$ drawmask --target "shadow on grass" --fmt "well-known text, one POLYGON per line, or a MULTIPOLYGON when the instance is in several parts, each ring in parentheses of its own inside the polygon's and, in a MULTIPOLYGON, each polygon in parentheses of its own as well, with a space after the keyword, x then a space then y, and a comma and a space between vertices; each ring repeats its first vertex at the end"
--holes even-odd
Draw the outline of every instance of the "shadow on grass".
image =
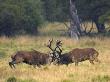
POLYGON ((24 80, 18 79, 15 77, 10 77, 5 81, 8 82, 39 82, 33 79, 26 79, 24 80))

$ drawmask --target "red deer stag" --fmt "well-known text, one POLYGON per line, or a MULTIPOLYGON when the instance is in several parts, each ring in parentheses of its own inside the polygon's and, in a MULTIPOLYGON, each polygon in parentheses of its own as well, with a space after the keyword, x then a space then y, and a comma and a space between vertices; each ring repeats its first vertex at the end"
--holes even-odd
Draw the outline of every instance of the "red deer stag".
MULTIPOLYGON (((21 62, 31 65, 33 65, 35 68, 36 64, 39 68, 40 66, 41 65, 50 64, 52 61, 53 56, 52 58, 53 55, 49 53, 49 54, 42 53, 38 51, 35 50, 31 51, 21 51, 15 52, 17 53, 11 56, 12 61, 8 63, 10 64, 9 65, 12 69, 14 67, 15 68, 14 64, 23 63, 21 62)), ((51 45, 50 46, 51 48, 51 45)))
MULTIPOLYGON (((78 63, 86 60, 89 60, 91 64, 94 64, 94 61, 99 62, 100 62, 98 59, 98 57, 99 53, 93 48, 87 48, 81 49, 78 48, 74 49, 71 51, 67 53, 61 54, 60 52, 59 56, 60 62, 59 60, 58 64, 64 64, 68 65, 70 63, 75 63, 75 65, 78 65, 78 63)), ((62 52, 62 51, 58 45, 57 48, 59 48, 60 51, 62 52)), ((56 59, 53 55, 55 61, 55 59, 56 59)))
POLYGON ((87 48, 81 49, 78 48, 74 49, 68 53, 71 55, 69 56, 73 59, 70 61, 75 62, 75 65, 78 65, 78 63, 86 60, 90 60, 88 61, 92 64, 94 64, 94 60, 96 62, 100 62, 98 58, 99 52, 98 54, 98 50, 97 52, 94 48, 87 48))

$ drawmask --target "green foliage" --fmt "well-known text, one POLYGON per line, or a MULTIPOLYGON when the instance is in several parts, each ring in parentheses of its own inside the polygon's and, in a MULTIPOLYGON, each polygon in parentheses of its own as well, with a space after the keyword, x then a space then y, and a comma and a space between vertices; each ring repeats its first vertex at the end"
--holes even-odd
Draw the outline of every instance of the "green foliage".
POLYGON ((2 0, 0 3, 0 35, 5 35, 9 36, 10 35, 17 34, 36 33, 37 29, 37 25, 38 27, 43 21, 42 13, 42 9, 41 4, 42 4, 40 0, 13 0, 15 1, 11 0, 2 0))
POLYGON ((14 77, 9 77, 7 80, 7 82, 17 82, 17 79, 14 77))
POLYGON ((25 80, 20 80, 17 82, 38 82, 36 80, 30 79, 29 80, 27 79, 25 80))
POLYGON ((110 11, 109 11, 104 14, 105 15, 100 16, 99 21, 101 23, 107 22, 110 21, 110 11))
POLYGON ((110 81, 110 77, 107 75, 103 76, 98 76, 92 79, 92 82, 109 82, 110 81))
POLYGON ((69 13, 69 1, 67 0, 41 0, 43 1, 44 15, 45 19, 51 22, 60 21, 58 22, 67 21, 69 17, 68 11, 69 13))
POLYGON ((26 79, 24 80, 18 79, 14 77, 9 77, 6 82, 38 82, 36 80, 32 79, 26 79))
MULTIPOLYGON (((110 12, 110 1, 108 0, 75 0, 76 7, 78 11, 79 18, 81 19, 81 22, 87 21, 91 21, 95 22, 97 28, 99 33, 105 32, 105 29, 104 22, 108 20, 109 18, 110 13, 109 15, 108 12, 110 12)), ((69 21, 70 17, 71 17, 70 14, 69 0, 41 0, 43 1, 44 15, 45 19, 51 22, 59 21, 60 22, 69 21)))
MULTIPOLYGON (((99 17, 104 15, 108 13, 106 12, 110 11, 110 1, 108 0, 75 0, 76 7, 78 11, 78 15, 79 15, 81 19, 85 21, 86 19, 86 21, 89 20, 93 20, 91 19, 97 16, 99 16, 99 17)), ((69 0, 41 0, 43 1, 44 15, 46 19, 46 20, 53 21, 65 21, 66 19, 66 22, 69 18, 70 13, 69 10, 69 0)), ((107 16, 109 15, 105 15, 107 16)))
POLYGON ((83 20, 93 20, 91 19, 97 16, 99 17, 106 14, 109 10, 110 12, 110 1, 108 0, 83 0, 79 1, 81 0, 76 0, 76 4, 78 11, 78 12, 80 16, 83 20))
MULTIPOLYGON (((69 0, 0 0, 0 35, 8 35, 6 36, 17 34, 36 34, 37 32, 37 27, 41 25, 44 21, 45 18, 45 21, 54 22, 60 22, 69 21, 70 17, 69 0)), ((78 14, 82 21, 82 22, 85 21, 97 19, 96 21, 101 24, 98 25, 100 26, 106 21, 110 20, 110 1, 108 0, 75 0, 76 7, 78 11, 78 14)), ((102 31, 104 28, 103 27, 102 25, 102 31)))
POLYGON ((50 69, 46 66, 42 69, 47 70, 48 70, 50 69))
POLYGON ((72 78, 74 77, 74 74, 69 74, 68 76, 72 78))
POLYGON ((73 80, 65 79, 65 80, 60 81, 62 82, 75 82, 73 80))
POLYGON ((82 22, 85 21, 93 21, 96 25, 98 32, 102 33, 106 32, 104 22, 108 20, 105 20, 109 18, 108 17, 110 14, 109 15, 106 13, 110 12, 110 1, 108 0, 83 0, 79 1, 81 0, 76 0, 76 4, 78 11, 79 17, 80 17, 82 22))

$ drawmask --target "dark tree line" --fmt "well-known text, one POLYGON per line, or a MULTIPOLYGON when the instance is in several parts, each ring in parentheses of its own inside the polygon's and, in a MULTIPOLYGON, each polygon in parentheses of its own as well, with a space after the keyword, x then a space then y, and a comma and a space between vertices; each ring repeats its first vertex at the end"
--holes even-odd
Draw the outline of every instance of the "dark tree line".
POLYGON ((106 31, 105 28, 105 22, 108 18, 109 20, 110 14, 110 1, 108 0, 76 0, 76 4, 78 11, 79 15, 83 22, 84 21, 91 20, 92 21, 96 24, 98 32, 101 32, 99 33, 104 32, 106 31))
POLYGON ((0 35, 4 35, 8 36, 18 34, 36 34, 37 30, 37 26, 38 26, 43 22, 42 9, 42 4, 40 0, 0 0, 0 35))
MULTIPOLYGON (((7 36, 17 34, 36 34, 37 32, 37 27, 44 23, 45 21, 52 22, 70 22, 72 17, 71 15, 70 4, 71 6, 70 1, 75 2, 72 4, 74 4, 77 15, 80 20, 80 23, 87 21, 92 21, 96 24, 97 28, 97 29, 99 33, 106 32, 105 26, 105 22, 109 20, 110 20, 110 1, 108 0, 0 0, 0 35, 5 35, 7 36)), ((80 31, 78 28, 77 29, 80 31)))
MULTIPOLYGON (((103 32, 107 31, 105 29, 105 22, 108 20, 110 20, 110 1, 108 0, 71 0, 73 1, 74 1, 75 4, 77 9, 77 14, 78 12, 79 17, 81 20, 81 22, 88 21, 92 21, 96 24, 98 32, 103 32)), ((47 1, 45 0, 44 3, 48 2, 47 6, 49 7, 45 9, 48 11, 47 14, 50 15, 46 17, 50 17, 50 20, 48 19, 46 19, 50 21, 51 21, 51 15, 52 17, 53 15, 52 20, 53 21, 57 21, 55 20, 59 21, 58 20, 62 21, 69 20, 71 17, 69 8, 70 6, 69 2, 70 0, 54 0, 54 3, 53 0, 49 0, 47 1), (54 12, 54 14, 51 13, 54 12), (59 18, 63 17, 62 18, 62 19, 59 18), (50 4, 51 6, 48 5, 50 4), (54 8, 52 9, 49 8, 54 8), (58 10, 59 8, 59 12, 58 10)))

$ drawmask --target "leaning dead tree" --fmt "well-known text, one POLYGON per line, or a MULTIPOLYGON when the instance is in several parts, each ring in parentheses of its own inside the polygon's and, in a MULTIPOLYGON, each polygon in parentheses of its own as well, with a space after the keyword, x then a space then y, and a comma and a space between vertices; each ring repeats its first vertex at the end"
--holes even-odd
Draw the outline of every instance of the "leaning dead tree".
POLYGON ((79 18, 77 13, 77 9, 76 9, 74 0, 70 0, 70 24, 69 33, 70 37, 75 39, 78 40, 78 39, 81 34, 81 28, 79 18))
POLYGON ((82 26, 84 30, 83 31, 84 34, 86 35, 90 35, 93 29, 94 29, 94 25, 93 21, 89 22, 91 21, 87 22, 83 22, 83 24, 81 24, 81 28, 82 26), (89 26, 89 30, 88 27, 88 26, 89 26), (92 26, 90 26, 88 25, 90 25, 92 26))

